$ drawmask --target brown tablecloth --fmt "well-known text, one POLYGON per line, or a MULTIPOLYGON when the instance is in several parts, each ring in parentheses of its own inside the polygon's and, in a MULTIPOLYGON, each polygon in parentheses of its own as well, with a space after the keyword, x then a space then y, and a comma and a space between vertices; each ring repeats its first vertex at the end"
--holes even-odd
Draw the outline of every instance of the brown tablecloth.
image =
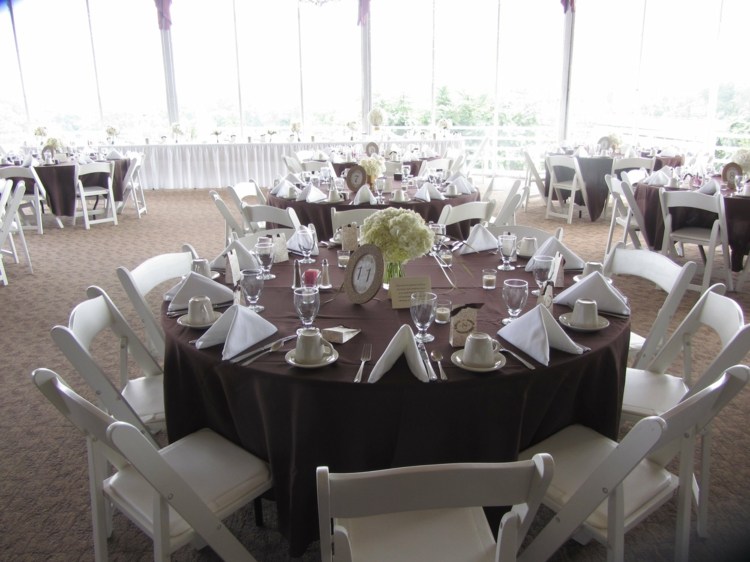
MULTIPOLYGON (((426 160, 430 160, 434 158, 427 158, 416 160, 404 161, 403 164, 407 164, 411 166, 411 175, 415 176, 419 174, 422 164, 426 160)), ((331 162, 337 176, 340 177, 342 172, 346 169, 351 167, 358 162, 331 162)))
MULTIPOLYGON (((316 466, 325 465, 338 472, 370 470, 417 464, 457 462, 500 462, 516 460, 518 452, 573 423, 582 423, 612 438, 617 438, 629 340, 629 320, 610 317, 610 326, 597 334, 571 333, 573 339, 593 349, 581 356, 552 350, 550 366, 529 370, 509 355, 505 367, 496 372, 479 374, 462 370, 450 363, 449 326, 433 324, 429 330, 437 339, 426 347, 443 351, 447 382, 422 383, 412 375, 402 357, 377 384, 353 384, 363 342, 373 343, 372 361, 365 368, 364 381, 399 326, 412 323, 408 309, 393 310, 382 289, 375 299, 363 305, 352 305, 343 293, 323 291, 321 311, 314 324, 321 328, 343 325, 363 330, 347 343, 334 345, 339 354, 337 362, 326 368, 307 370, 286 365, 283 352, 271 354, 244 368, 221 360, 221 346, 199 350, 188 342, 202 333, 179 325, 174 318, 162 317, 166 334, 165 399, 169 440, 175 440, 202 427, 209 427, 271 463, 281 533, 289 540, 291 556, 299 556, 318 536, 315 477, 316 466)), ((501 295, 502 279, 512 277, 532 278, 525 271, 498 272, 498 289, 486 292, 480 288, 481 268, 498 264, 497 255, 473 255, 456 256, 452 270, 458 289, 450 290, 448 282, 431 257, 406 264, 406 275, 428 275, 436 292, 450 297, 454 304, 484 303, 478 314, 478 329, 494 335, 506 314, 501 295)), ((276 325, 279 331, 268 341, 294 332, 300 325, 290 299, 291 264, 273 265, 277 279, 266 283, 259 302, 267 308, 261 315, 276 325)), ((332 281, 336 288, 343 280, 343 270, 331 267, 332 281)), ((318 261, 325 257, 335 264, 334 252, 322 248, 318 261)), ((570 309, 556 307, 555 316, 570 309)))
MULTIPOLYGON (((588 211, 592 222, 598 219, 604 211, 609 195, 609 191, 604 178, 605 175, 611 173, 613 158, 607 157, 577 157, 582 175, 587 198, 588 211)), ((571 180, 573 176, 572 170, 560 168, 557 172, 557 178, 561 181, 571 180)), ((544 182, 546 196, 549 191, 550 175, 545 163, 546 176, 544 182)), ((576 193, 576 203, 580 205, 584 203, 582 193, 576 193)))
MULTIPOLYGON (((731 253, 731 266, 733 271, 741 271, 743 266, 743 259, 750 251, 750 198, 737 196, 733 190, 723 190, 729 244, 731 253)), ((637 204, 643 215, 645 224, 645 230, 644 235, 650 247, 661 250, 664 231, 664 224, 659 196, 659 186, 653 186, 645 184, 636 184, 634 193, 637 204)), ((673 229, 691 226, 711 228, 717 214, 694 209, 678 208, 671 211, 673 224, 673 229)))
MULTIPOLYGON (((293 208, 302 224, 314 224, 320 240, 329 240, 334 234, 331 221, 331 208, 341 211, 363 208, 376 208, 380 209, 392 206, 410 209, 421 215, 427 221, 437 222, 444 206, 449 204, 454 206, 481 199, 479 191, 442 200, 432 200, 428 202, 413 200, 415 190, 411 189, 409 193, 410 200, 402 203, 391 201, 390 194, 386 194, 387 204, 377 205, 361 205, 355 206, 345 201, 337 203, 309 203, 305 201, 298 201, 281 198, 268 194, 267 199, 269 205, 280 208, 293 208)), ((447 230, 448 235, 458 239, 464 240, 469 234, 472 221, 464 221, 449 226, 447 230)), ((400 186, 400 182, 394 182, 394 190, 400 186)), ((350 193, 350 201, 354 196, 350 193)))

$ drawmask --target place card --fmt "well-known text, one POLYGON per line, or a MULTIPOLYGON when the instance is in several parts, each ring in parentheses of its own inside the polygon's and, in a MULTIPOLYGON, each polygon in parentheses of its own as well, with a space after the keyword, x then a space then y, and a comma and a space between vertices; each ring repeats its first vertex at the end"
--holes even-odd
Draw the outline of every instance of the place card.
POLYGON ((477 317, 477 310, 482 307, 482 303, 471 303, 464 305, 455 307, 451 312, 449 342, 452 347, 463 347, 469 334, 476 329, 477 317))
POLYGON ((548 309, 551 313, 552 309, 554 297, 554 292, 553 283, 550 281, 546 281, 542 286, 540 290, 539 295, 537 301, 537 305, 541 305, 548 309))
POLYGON ((274 254, 274 258, 273 263, 281 263, 289 260, 289 257, 287 245, 287 240, 285 235, 280 233, 272 238, 273 242, 274 254))
POLYGON ((342 226, 341 231, 341 242, 342 250, 353 251, 357 249, 359 245, 358 240, 358 227, 355 223, 342 226))
POLYGON ((226 255, 225 282, 232 287, 240 283, 241 277, 241 272, 237 255, 236 250, 229 250, 226 255))
POLYGON ((431 289, 431 281, 428 275, 423 277, 400 277, 392 278, 389 282, 389 292, 391 299, 393 309, 410 308, 411 304, 411 294, 417 292, 429 292, 431 289))
POLYGON ((549 278, 552 280, 555 287, 565 287, 564 278, 564 258, 560 252, 557 252, 553 261, 550 276, 549 278))

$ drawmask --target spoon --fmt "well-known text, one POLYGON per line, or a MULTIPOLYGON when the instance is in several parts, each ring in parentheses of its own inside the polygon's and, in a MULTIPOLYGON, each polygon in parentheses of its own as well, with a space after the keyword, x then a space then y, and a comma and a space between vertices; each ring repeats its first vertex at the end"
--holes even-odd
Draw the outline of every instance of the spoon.
POLYGON ((441 352, 432 349, 430 356, 433 361, 437 362, 440 374, 441 380, 446 381, 448 380, 441 363, 443 356, 441 352))
POLYGON ((283 340, 278 340, 272 344, 270 348, 259 353, 240 363, 243 367, 244 366, 248 365, 257 359, 263 356, 272 352, 275 352, 282 348, 286 342, 283 340))

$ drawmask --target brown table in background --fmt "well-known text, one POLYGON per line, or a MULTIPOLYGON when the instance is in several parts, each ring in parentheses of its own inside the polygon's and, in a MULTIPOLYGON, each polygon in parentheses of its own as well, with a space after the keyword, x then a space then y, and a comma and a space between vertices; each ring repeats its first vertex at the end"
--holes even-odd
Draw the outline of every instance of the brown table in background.
MULTIPOLYGON (((611 173, 613 158, 609 157, 576 157, 579 163, 586 193, 590 218, 592 222, 598 219, 606 207, 609 195, 609 191, 604 178, 605 175, 611 173)), ((560 169, 557 175, 559 181, 566 181, 572 179, 572 171, 565 169, 560 169)), ((545 162, 545 169, 546 173, 544 181, 545 189, 545 196, 549 191, 550 175, 545 162)), ((577 204, 583 204, 583 197, 582 193, 576 193, 576 200, 577 204)))
MULTIPOLYGON (((406 161, 403 162, 404 165, 411 165, 411 175, 414 176, 418 175, 422 165, 424 161, 433 159, 435 158, 427 158, 423 159, 406 161)), ((332 165, 336 173, 337 177, 341 177, 341 173, 346 169, 347 169, 358 163, 357 162, 350 162, 332 162, 332 165)))
MULTIPOLYGON (((609 317, 610 327, 596 333, 570 333, 574 340, 592 349, 581 356, 552 350, 550 366, 529 370, 510 355, 500 371, 485 373, 468 372, 450 363, 449 326, 433 324, 429 330, 437 339, 426 348, 442 350, 448 382, 422 383, 410 373, 403 356, 377 384, 353 383, 364 341, 373 343, 372 361, 365 366, 364 381, 400 325, 412 325, 409 309, 393 310, 382 289, 373 300, 363 305, 352 305, 343 292, 324 291, 316 326, 322 328, 343 325, 363 330, 347 343, 334 345, 340 356, 333 365, 311 370, 287 366, 283 352, 270 354, 245 367, 221 360, 221 346, 198 350, 190 342, 202 333, 179 325, 175 318, 161 317, 166 334, 165 397, 169 440, 174 440, 207 426, 270 463, 274 481, 273 496, 277 504, 279 530, 290 543, 290 556, 301 556, 309 544, 318 538, 315 469, 322 464, 337 472, 362 471, 409 465, 457 462, 500 462, 516 460, 518 452, 573 423, 582 423, 612 438, 617 438, 629 340, 629 319, 609 317)), ((435 292, 448 296, 455 304, 484 303, 478 314, 477 329, 495 335, 506 312, 501 296, 502 279, 511 277, 532 278, 526 271, 498 272, 498 288, 490 292, 480 289, 482 267, 498 265, 498 256, 485 253, 455 257, 452 270, 458 289, 452 289, 433 258, 424 258, 406 264, 407 276, 429 275, 435 292)), ((272 266, 277 279, 267 282, 259 302, 266 307, 262 315, 279 329, 268 341, 294 332, 301 325, 293 309, 289 285, 293 276, 290 261, 272 266)), ((343 269, 330 268, 334 288, 343 281, 343 269)), ((322 249, 319 257, 336 263, 334 250, 322 249)), ((570 310, 556 305, 555 316, 570 310)))
MULTIPOLYGON (((725 211, 728 233, 728 239, 731 252, 731 263, 733 272, 742 270, 744 257, 750 252, 750 198, 738 196, 733 190, 723 189, 725 211)), ((659 196, 660 186, 655 186, 644 184, 636 184, 634 194, 638 207, 643 215, 645 223, 645 230, 644 235, 650 247, 661 251, 664 229, 664 224, 659 196)), ((684 208, 672 210, 673 228, 679 228, 689 226, 704 227, 711 228, 716 217, 715 213, 684 208)))

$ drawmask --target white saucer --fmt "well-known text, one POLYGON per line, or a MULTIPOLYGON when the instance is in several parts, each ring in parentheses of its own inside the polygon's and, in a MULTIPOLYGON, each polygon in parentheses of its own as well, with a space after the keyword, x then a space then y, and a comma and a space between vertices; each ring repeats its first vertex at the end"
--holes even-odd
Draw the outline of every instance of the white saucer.
POLYGON ((609 321, 605 318, 601 316, 597 316, 597 326, 593 327, 586 327, 573 325, 570 321, 570 319, 572 316, 572 312, 570 313, 562 314, 559 316, 559 320, 562 325, 575 331, 584 332, 593 332, 601 330, 609 326, 609 321))
POLYGON ((214 324, 222 315, 222 312, 213 311, 214 317, 210 322, 203 324, 193 324, 189 322, 187 314, 181 316, 177 319, 177 323, 183 326, 195 329, 200 329, 207 328, 214 324))
POLYGON ((333 238, 330 238, 328 241, 329 245, 333 246, 337 246, 341 245, 341 241, 339 239, 338 241, 333 238))
POLYGON ((528 259, 532 258, 534 254, 524 254, 517 252, 516 255, 520 258, 528 259))
MULTIPOLYGON (((578 282, 583 278, 582 274, 578 274, 580 275, 576 275, 573 277, 573 281, 577 283, 578 282)), ((604 277, 610 285, 611 283, 612 285, 613 281, 611 277, 605 277, 607 276, 604 277)))
POLYGON ((462 360, 464 351, 463 349, 454 352, 451 356, 451 362, 455 365, 469 371, 476 372, 490 372, 499 369, 505 365, 506 361, 505 357, 500 352, 494 353, 495 364, 489 367, 479 367, 466 365, 462 360))
POLYGON ((339 355, 337 351, 333 348, 331 354, 324 356, 322 360, 318 363, 299 363, 295 361, 296 350, 294 349, 286 353, 285 358, 286 362, 293 366, 303 368, 319 368, 334 363, 338 359, 339 355))

